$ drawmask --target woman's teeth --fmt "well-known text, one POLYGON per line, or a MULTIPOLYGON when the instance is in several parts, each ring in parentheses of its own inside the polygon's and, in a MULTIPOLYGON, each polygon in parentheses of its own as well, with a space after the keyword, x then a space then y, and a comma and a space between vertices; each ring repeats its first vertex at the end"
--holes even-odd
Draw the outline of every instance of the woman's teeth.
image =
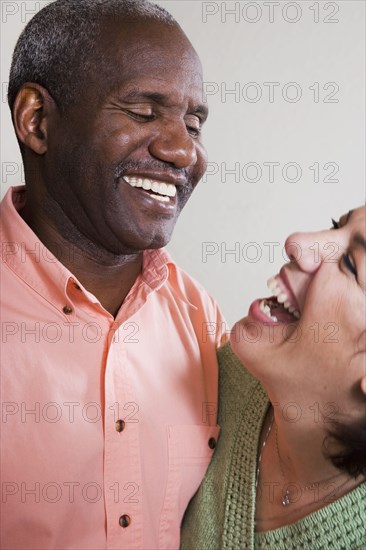
POLYGON ((170 197, 176 197, 176 186, 172 184, 144 178, 124 176, 124 180, 132 187, 143 188, 146 191, 154 191, 149 195, 160 202, 169 202, 170 197))
MULTIPOLYGON (((282 285, 280 281, 277 277, 273 277, 268 280, 267 285, 268 287, 276 298, 278 304, 282 304, 282 306, 292 314, 296 319, 300 319, 301 315, 298 309, 295 308, 291 303, 289 295, 283 287, 283 282, 282 285)), ((268 310, 270 309, 267 303, 268 310)))
POLYGON ((266 314, 268 318, 272 320, 273 322, 277 322, 278 320, 276 316, 271 316, 271 311, 266 299, 265 301, 265 299, 260 302, 259 306, 262 312, 266 314))

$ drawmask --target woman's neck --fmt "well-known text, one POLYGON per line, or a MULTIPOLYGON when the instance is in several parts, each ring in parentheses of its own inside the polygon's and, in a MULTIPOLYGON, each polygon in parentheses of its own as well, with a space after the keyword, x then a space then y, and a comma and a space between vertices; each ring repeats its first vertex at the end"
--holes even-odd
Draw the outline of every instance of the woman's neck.
POLYGON ((256 512, 256 530, 263 531, 274 529, 294 522, 339 498, 354 488, 362 482, 362 478, 352 478, 349 474, 338 469, 324 456, 324 442, 327 431, 320 423, 310 422, 308 418, 299 418, 295 423, 294 418, 284 417, 283 410, 276 406, 268 412, 263 427, 258 449, 258 458, 256 512))

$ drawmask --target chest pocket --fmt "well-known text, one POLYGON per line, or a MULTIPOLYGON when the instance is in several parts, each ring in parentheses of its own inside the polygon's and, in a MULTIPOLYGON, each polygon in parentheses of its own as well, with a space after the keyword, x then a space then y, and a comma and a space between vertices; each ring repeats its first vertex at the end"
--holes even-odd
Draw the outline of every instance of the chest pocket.
POLYGON ((168 426, 168 433, 169 470, 166 491, 160 525, 160 533, 159 548, 172 550, 179 548, 180 538, 180 525, 188 503, 197 490, 205 474, 216 445, 220 430, 218 425, 212 426, 186 425, 188 426, 168 426))

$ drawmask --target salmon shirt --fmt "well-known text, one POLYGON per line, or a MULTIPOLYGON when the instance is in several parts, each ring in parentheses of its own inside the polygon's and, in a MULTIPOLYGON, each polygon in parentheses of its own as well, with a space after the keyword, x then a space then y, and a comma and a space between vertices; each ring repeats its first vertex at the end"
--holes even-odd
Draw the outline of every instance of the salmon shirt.
POLYGON ((1 204, 1 392, 1 549, 94 549, 179 549, 179 530, 184 511, 203 478, 215 447, 219 432, 216 422, 218 381, 216 351, 225 338, 225 323, 215 302, 202 287, 176 265, 164 249, 144 251, 142 271, 114 319, 97 300, 44 246, 19 214, 26 201, 26 187, 16 187, 8 191, 1 204))

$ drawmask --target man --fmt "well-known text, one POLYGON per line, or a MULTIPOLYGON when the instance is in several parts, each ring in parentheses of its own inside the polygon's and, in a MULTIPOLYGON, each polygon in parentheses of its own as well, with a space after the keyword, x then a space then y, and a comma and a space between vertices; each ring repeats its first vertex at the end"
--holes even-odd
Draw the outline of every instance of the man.
POLYGON ((222 319, 215 303, 198 284, 178 268, 162 248, 169 240, 178 216, 204 172, 206 159, 200 132, 208 112, 201 95, 202 79, 199 58, 181 29, 166 11, 143 0, 58 0, 42 9, 29 23, 15 47, 9 86, 9 104, 25 167, 26 187, 9 190, 1 205, 2 283, 2 493, 1 548, 67 549, 178 548, 179 528, 185 508, 203 477, 218 437, 216 422, 217 378, 216 349, 222 338, 222 319))

